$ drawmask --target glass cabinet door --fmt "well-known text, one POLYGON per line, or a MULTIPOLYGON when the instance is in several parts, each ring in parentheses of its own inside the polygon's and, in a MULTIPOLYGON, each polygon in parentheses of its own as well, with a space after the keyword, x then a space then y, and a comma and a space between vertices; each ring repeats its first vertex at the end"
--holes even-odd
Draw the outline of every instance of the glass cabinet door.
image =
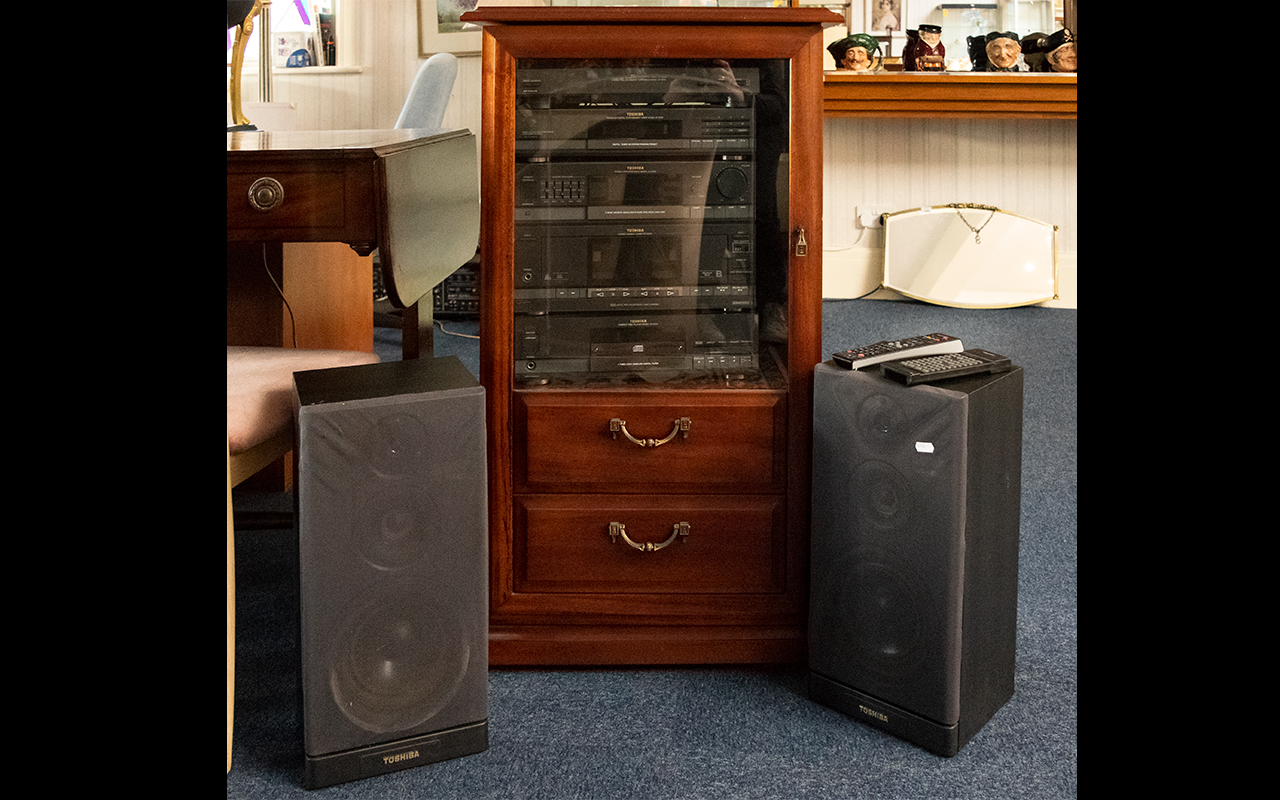
POLYGON ((516 387, 629 385, 771 387, 785 382, 787 326, 787 222, 786 195, 789 116, 787 60, 580 60, 520 59, 517 65, 515 94, 513 379, 516 387))

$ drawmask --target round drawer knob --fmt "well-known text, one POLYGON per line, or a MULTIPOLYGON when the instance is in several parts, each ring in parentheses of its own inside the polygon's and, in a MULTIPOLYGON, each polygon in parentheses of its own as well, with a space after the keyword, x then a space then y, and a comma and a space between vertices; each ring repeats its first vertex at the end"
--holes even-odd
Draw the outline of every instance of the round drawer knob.
POLYGON ((251 206, 260 211, 271 211, 283 203, 284 189, 280 182, 270 177, 262 177, 253 182, 249 189, 248 196, 251 206))

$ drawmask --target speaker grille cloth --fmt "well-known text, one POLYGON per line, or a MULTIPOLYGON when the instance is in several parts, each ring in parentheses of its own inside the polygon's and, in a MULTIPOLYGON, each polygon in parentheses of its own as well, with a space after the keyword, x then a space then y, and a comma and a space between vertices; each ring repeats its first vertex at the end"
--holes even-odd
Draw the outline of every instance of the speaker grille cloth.
POLYGON ((300 407, 298 484, 304 744, 309 755, 333 753, 486 719, 487 715, 487 523, 483 388, 457 389, 300 407))
POLYGON ((813 505, 810 629, 810 666, 818 673, 944 724, 954 724, 959 716, 960 619, 964 545, 967 395, 932 387, 902 387, 874 374, 820 365, 815 373, 813 505))

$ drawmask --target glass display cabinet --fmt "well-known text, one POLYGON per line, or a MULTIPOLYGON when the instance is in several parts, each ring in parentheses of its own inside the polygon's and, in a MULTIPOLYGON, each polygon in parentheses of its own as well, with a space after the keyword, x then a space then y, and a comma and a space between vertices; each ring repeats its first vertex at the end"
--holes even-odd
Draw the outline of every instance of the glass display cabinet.
POLYGON ((490 660, 494 664, 612 664, 785 662, 804 658, 812 375, 821 348, 822 26, 841 21, 834 12, 810 8, 509 8, 470 11, 463 20, 483 23, 481 380, 487 391, 491 540, 490 660))

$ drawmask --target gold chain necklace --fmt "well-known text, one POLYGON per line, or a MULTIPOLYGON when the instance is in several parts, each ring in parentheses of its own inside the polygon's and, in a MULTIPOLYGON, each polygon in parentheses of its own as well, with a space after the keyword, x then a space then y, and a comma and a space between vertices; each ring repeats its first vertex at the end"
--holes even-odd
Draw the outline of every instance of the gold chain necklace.
POLYGON ((968 204, 952 203, 947 206, 956 209, 956 213, 962 221, 974 234, 976 244, 981 244, 981 240, 980 233, 993 218, 998 209, 992 206, 976 204, 968 204), (976 229, 964 216, 959 209, 968 208, 987 210, 991 212, 986 221, 976 229))

